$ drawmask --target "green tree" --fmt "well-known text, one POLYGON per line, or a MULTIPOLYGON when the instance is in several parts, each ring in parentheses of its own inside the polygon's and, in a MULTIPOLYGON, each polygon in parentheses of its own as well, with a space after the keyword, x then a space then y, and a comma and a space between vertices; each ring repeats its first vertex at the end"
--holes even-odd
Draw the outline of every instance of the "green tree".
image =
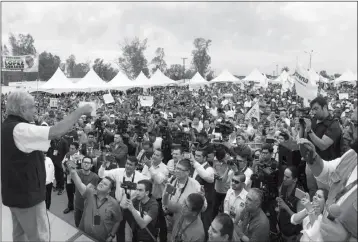
POLYGON ((25 35, 21 34, 15 36, 14 34, 10 33, 9 40, 9 42, 11 46, 12 51, 12 55, 16 56, 27 55, 36 55, 37 52, 35 47, 34 45, 35 41, 33 37, 29 34, 25 35))
POLYGON ((321 70, 319 74, 323 77, 328 78, 329 78, 329 76, 325 70, 321 70))
POLYGON ((341 75, 342 74, 336 73, 332 76, 334 76, 334 79, 339 78, 341 75))
POLYGON ((282 68, 281 71, 282 72, 287 71, 285 72, 289 72, 290 69, 286 66, 282 68))
POLYGON ((76 59, 74 55, 72 54, 67 58, 66 63, 66 72, 70 78, 74 78, 74 69, 76 65, 76 59))
POLYGON ((182 65, 178 64, 172 64, 166 71, 166 75, 171 79, 176 81, 179 80, 183 79, 183 72, 184 70, 182 65))
POLYGON ((215 78, 214 73, 214 71, 210 70, 208 74, 206 75, 205 79, 208 81, 210 81, 215 78))
POLYGON ((1 55, 10 55, 10 52, 6 45, 5 44, 2 48, 1 46, 1 55))
POLYGON ((194 45, 194 50, 192 50, 192 55, 193 59, 192 60, 192 64, 196 71, 200 73, 205 78, 207 74, 210 70, 211 58, 209 54, 208 55, 209 47, 212 41, 211 40, 207 40, 203 38, 196 38, 193 43, 194 45))
POLYGON ((121 45, 122 56, 118 60, 118 64, 120 69, 127 75, 129 79, 133 80, 139 75, 141 71, 147 76, 149 76, 148 62, 144 54, 145 49, 146 51, 147 45, 147 38, 142 41, 137 37, 130 41, 126 38, 121 45))
POLYGON ((112 67, 111 64, 107 63, 104 63, 104 60, 99 58, 97 58, 94 62, 93 69, 97 74, 98 76, 102 78, 102 80, 107 81, 107 82, 111 80, 117 75, 118 71, 118 70, 112 67))
POLYGON ((90 69, 90 65, 87 63, 77 63, 79 64, 75 64, 73 70, 73 74, 72 78, 82 78, 88 73, 90 69))
POLYGON ((161 70, 164 74, 167 68, 167 65, 164 59, 165 56, 164 49, 159 47, 159 49, 158 47, 155 53, 157 55, 152 59, 151 63, 153 66, 152 70, 152 74, 154 74, 155 73, 157 69, 161 70))
POLYGON ((61 62, 60 57, 56 56, 58 55, 53 55, 49 52, 45 52, 47 51, 43 52, 39 55, 39 76, 40 80, 45 81, 49 80, 53 75, 55 73, 61 62))

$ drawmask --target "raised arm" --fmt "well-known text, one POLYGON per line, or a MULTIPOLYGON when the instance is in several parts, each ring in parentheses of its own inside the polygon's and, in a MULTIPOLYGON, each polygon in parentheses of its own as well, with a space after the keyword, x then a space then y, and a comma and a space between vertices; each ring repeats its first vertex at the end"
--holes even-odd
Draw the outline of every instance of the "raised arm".
POLYGON ((88 104, 77 109, 66 117, 61 121, 55 125, 51 127, 49 131, 48 140, 52 140, 60 137, 66 134, 75 124, 80 118, 82 115, 87 114, 92 112, 92 106, 88 104))

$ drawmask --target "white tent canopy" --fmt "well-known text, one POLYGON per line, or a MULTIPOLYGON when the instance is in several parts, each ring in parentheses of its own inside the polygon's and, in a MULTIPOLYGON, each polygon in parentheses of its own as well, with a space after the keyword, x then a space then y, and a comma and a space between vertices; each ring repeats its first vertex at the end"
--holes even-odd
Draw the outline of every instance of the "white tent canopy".
POLYGON ((145 74, 141 71, 140 73, 134 81, 135 83, 138 82, 147 82, 149 80, 145 74))
POLYGON ((112 89, 121 90, 125 90, 129 89, 133 85, 133 81, 130 80, 126 75, 121 72, 118 72, 116 76, 108 83, 106 84, 112 89))
POLYGON ((146 86, 150 87, 159 86, 166 86, 170 85, 177 84, 176 82, 166 76, 158 69, 150 79, 143 85, 146 86))
POLYGON ((254 82, 256 86, 257 85, 260 86, 264 86, 266 82, 266 78, 259 70, 255 68, 250 74, 243 79, 244 82, 254 82))
POLYGON ((199 72, 198 72, 190 79, 189 84, 189 86, 196 85, 205 85, 209 84, 209 82, 203 78, 199 72))
POLYGON ((286 82, 288 77, 289 77, 289 73, 284 70, 277 78, 272 80, 268 79, 269 84, 270 83, 277 84, 282 84, 286 82))
POLYGON ((189 83, 189 88, 192 89, 199 89, 199 88, 209 84, 209 82, 204 79, 198 71, 190 80, 189 83))
POLYGON ((111 87, 98 76, 95 71, 91 68, 89 72, 85 75, 86 76, 79 81, 80 82, 75 83, 76 92, 77 91, 86 91, 93 92, 97 91, 106 90, 110 89, 111 87))
POLYGON ((234 82, 240 82, 240 79, 231 74, 228 70, 225 70, 221 72, 217 77, 210 81, 210 83, 217 83, 234 82))
POLYGON ((348 70, 341 75, 341 76, 334 80, 334 84, 337 85, 342 83, 343 82, 347 82, 353 84, 355 84, 357 80, 357 75, 353 74, 353 72, 349 70, 348 70))
POLYGON ((76 89, 75 84, 72 83, 64 74, 60 68, 58 68, 52 77, 46 83, 41 86, 38 90, 55 94, 74 91, 76 89))

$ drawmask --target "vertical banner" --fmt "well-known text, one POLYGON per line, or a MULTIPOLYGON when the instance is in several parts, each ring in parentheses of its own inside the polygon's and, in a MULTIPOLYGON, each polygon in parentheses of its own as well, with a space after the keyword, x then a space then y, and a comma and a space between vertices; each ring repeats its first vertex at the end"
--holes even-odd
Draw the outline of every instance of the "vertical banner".
POLYGON ((13 71, 32 72, 38 72, 39 63, 38 56, 32 55, 26 55, 24 56, 2 56, 2 71, 13 71))
POLYGON ((259 122, 260 120, 260 111, 258 101, 247 113, 245 116, 246 121, 247 120, 251 120, 252 117, 256 118, 259 122))
POLYGON ((312 100, 317 97, 318 87, 319 86, 315 86, 312 84, 312 80, 310 80, 310 76, 308 72, 302 66, 298 65, 293 76, 294 81, 297 94, 301 97, 305 99, 312 100))

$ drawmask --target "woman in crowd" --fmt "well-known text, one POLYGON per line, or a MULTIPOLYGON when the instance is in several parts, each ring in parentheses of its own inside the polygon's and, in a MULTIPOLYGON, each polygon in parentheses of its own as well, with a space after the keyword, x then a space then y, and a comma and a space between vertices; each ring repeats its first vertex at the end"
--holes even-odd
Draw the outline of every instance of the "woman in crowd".
POLYGON ((292 215, 291 218, 291 223, 295 225, 302 224, 303 230, 301 231, 302 235, 299 242, 322 242, 322 239, 316 240, 314 241, 309 238, 316 234, 312 233, 319 233, 319 224, 322 219, 322 214, 324 210, 326 201, 328 196, 328 191, 324 189, 319 189, 315 194, 311 203, 310 201, 310 197, 307 192, 306 195, 301 201, 305 208, 299 212, 292 215))

